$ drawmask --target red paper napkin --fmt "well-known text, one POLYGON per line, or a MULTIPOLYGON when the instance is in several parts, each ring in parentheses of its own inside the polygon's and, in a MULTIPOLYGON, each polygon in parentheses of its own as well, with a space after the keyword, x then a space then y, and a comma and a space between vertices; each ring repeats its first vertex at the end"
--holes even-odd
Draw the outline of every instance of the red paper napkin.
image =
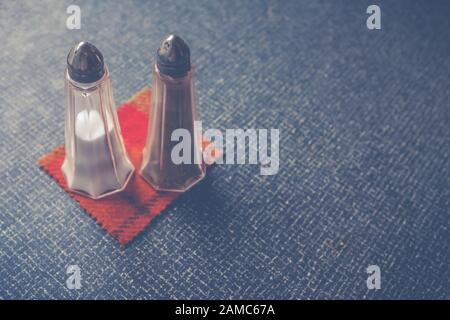
MULTIPOLYGON (((98 200, 94 200, 72 192, 68 190, 61 168, 65 155, 63 146, 58 147, 38 160, 38 164, 92 217, 111 235, 118 240, 120 244, 125 245, 135 237, 151 223, 152 219, 158 215, 173 201, 178 197, 181 193, 169 192, 159 192, 152 188, 137 172, 140 167, 142 152, 145 144, 148 121, 148 114, 151 103, 151 92, 150 88, 144 88, 118 109, 118 117, 125 146, 129 156, 136 169, 135 173, 124 191, 98 200)), ((204 141, 204 146, 210 142, 204 141)), ((217 156, 219 150, 215 150, 217 156)))

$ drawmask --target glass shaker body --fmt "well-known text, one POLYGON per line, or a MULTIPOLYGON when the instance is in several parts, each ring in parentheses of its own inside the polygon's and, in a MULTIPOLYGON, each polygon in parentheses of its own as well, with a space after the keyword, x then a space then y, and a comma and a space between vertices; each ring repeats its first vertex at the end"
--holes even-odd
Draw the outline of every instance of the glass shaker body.
POLYGON ((143 154, 141 173, 142 177, 150 183, 156 190, 181 192, 185 191, 198 182, 205 176, 206 168, 202 157, 201 140, 201 134, 195 130, 194 122, 197 118, 193 68, 189 70, 185 76, 178 78, 174 78, 160 73, 156 64, 153 64, 152 107, 150 111, 149 125, 146 144, 143 154), (175 146, 181 142, 178 135, 172 140, 172 133, 177 129, 184 129, 184 133, 189 133, 189 139, 182 142, 189 145, 189 161, 181 163, 172 159, 172 152, 175 146))
POLYGON ((62 169, 69 189, 94 199, 100 198, 123 190, 126 186, 132 175, 134 168, 127 156, 121 134, 114 103, 109 75, 107 67, 101 79, 93 83, 80 83, 71 79, 67 69, 65 73, 65 158, 62 169))

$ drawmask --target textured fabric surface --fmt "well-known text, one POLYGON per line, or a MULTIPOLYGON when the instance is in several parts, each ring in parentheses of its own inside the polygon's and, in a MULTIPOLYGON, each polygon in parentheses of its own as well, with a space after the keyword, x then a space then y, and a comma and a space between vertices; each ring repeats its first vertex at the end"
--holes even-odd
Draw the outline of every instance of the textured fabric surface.
POLYGON ((81 1, 81 31, 65 29, 67 1, 0 1, 0 10, 0 266, 0 298, 313 298, 450 298, 450 212, 450 40, 450 1, 377 1, 382 11, 382 30, 370 32, 366 27, 368 1, 81 1), (280 128, 280 171, 274 176, 259 176, 259 166, 218 165, 201 184, 179 198, 125 249, 101 229, 53 180, 36 166, 36 159, 63 143, 64 121, 63 98, 63 73, 67 53, 74 42, 85 39, 95 44, 103 53, 110 70, 117 105, 124 102, 135 92, 151 83, 151 62, 162 37, 174 31, 187 40, 196 69, 199 106, 204 128, 280 128), (82 289, 66 289, 66 266, 77 264, 81 269, 82 289), (381 290, 368 290, 366 268, 373 263, 381 267, 381 290))
MULTIPOLYGON (((123 191, 117 194, 96 200, 69 191, 61 168, 65 155, 64 146, 59 146, 38 160, 39 164, 69 195, 111 235, 118 240, 120 244, 126 245, 148 226, 155 217, 181 194, 176 192, 158 192, 145 181, 138 172, 141 168, 142 152, 146 142, 148 123, 148 115, 151 105, 151 89, 143 88, 131 99, 118 108, 118 118, 125 147, 129 158, 136 170, 126 187, 123 191)), ((216 149, 217 155, 214 151, 212 157, 216 157, 221 153, 216 149)), ((208 146, 209 142, 204 140, 204 148, 208 146)))

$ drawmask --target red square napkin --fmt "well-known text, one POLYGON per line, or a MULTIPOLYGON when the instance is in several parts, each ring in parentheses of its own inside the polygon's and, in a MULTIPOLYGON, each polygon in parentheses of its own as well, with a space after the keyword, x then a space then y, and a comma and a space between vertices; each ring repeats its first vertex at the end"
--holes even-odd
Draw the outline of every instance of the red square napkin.
MULTIPOLYGON (((174 192, 158 192, 146 183, 137 172, 140 166, 142 151, 145 144, 148 121, 148 114, 151 103, 151 92, 150 88, 144 88, 118 109, 118 117, 125 146, 129 156, 136 169, 135 173, 124 191, 98 200, 94 200, 72 192, 68 190, 61 168, 65 155, 63 146, 58 147, 38 160, 38 164, 92 217, 111 235, 118 240, 120 244, 125 245, 149 225, 154 217, 158 215, 173 201, 181 194, 174 192)), ((210 142, 204 141, 204 145, 210 142)), ((219 149, 214 155, 218 155, 219 149)))

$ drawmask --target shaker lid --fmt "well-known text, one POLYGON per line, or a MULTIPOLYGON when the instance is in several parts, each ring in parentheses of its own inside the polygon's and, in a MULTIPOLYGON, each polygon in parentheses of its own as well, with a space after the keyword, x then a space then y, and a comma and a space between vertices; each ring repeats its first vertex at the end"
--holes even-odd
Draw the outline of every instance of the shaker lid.
POLYGON ((67 67, 70 78, 81 83, 90 83, 95 82, 102 78, 105 72, 103 56, 99 50, 95 46, 88 42, 83 41, 75 45, 70 51, 67 57, 67 67))
POLYGON ((157 52, 157 57, 156 62, 159 72, 162 74, 177 78, 185 76, 191 67, 190 62, 190 50, 187 44, 179 36, 175 35, 170 35, 162 42, 157 52))

